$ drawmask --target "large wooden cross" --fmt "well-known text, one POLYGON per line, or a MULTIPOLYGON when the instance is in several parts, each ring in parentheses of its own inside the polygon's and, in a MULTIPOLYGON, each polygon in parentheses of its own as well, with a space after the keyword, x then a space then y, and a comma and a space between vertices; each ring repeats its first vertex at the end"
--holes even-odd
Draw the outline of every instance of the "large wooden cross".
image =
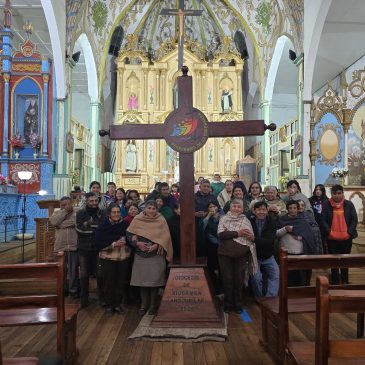
POLYGON ((184 18, 187 16, 199 16, 202 14, 202 10, 186 10, 184 7, 184 0, 179 0, 179 9, 170 9, 166 8, 161 10, 160 15, 174 15, 178 16, 179 25, 178 30, 178 70, 182 69, 183 65, 183 61, 184 39, 184 18))
POLYGON ((183 65, 182 71, 184 75, 177 77, 178 89, 178 108, 171 112, 163 124, 150 124, 146 125, 136 124, 112 125, 109 131, 102 130, 98 133, 102 136, 109 135, 112 140, 129 139, 165 139, 168 145, 180 154, 179 159, 180 181, 180 241, 181 261, 179 266, 171 266, 168 279, 157 315, 150 324, 155 327, 172 327, 176 328, 189 327, 199 327, 222 328, 224 324, 222 309, 212 292, 209 277, 205 265, 197 264, 195 246, 195 207, 194 184, 194 157, 193 153, 201 148, 209 137, 225 137, 263 135, 266 129, 273 130, 277 127, 273 124, 266 126, 263 120, 216 122, 209 122, 201 111, 193 107, 193 96, 192 77, 187 75, 189 69, 183 65))
POLYGON ((181 265, 192 265, 196 263, 195 239, 195 213, 194 178, 194 152, 201 148, 209 137, 230 137, 263 135, 266 129, 275 130, 275 124, 265 125, 263 120, 232 121, 220 122, 208 122, 204 114, 193 106, 193 98, 192 77, 187 75, 188 69, 184 66, 182 70, 183 76, 178 77, 178 108, 170 113, 164 124, 137 124, 111 125, 109 131, 102 130, 98 133, 102 136, 109 135, 111 140, 146 139, 165 139, 171 148, 180 153, 179 160, 180 184, 180 235, 181 265))

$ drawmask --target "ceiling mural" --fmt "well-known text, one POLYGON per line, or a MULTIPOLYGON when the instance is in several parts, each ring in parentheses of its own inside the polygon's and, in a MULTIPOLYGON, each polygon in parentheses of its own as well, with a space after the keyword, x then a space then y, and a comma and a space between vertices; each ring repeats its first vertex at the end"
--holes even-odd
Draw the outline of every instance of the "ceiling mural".
MULTIPOLYGON (((185 32, 188 39, 199 44, 199 48, 204 48, 207 53, 213 54, 218 51, 223 38, 228 36, 233 40, 234 34, 238 29, 244 33, 250 58, 248 62, 251 70, 251 75, 263 88, 267 76, 277 39, 284 33, 292 37, 295 47, 302 46, 303 14, 303 0, 190 0, 185 2, 185 8, 190 9, 203 9, 203 15, 199 17, 186 17, 185 22, 185 32)), ((100 82, 104 76, 105 63, 110 37, 116 25, 122 25, 125 35, 138 33, 139 41, 143 41, 147 51, 150 53, 157 50, 162 42, 171 41, 176 37, 177 23, 176 16, 159 16, 162 8, 177 8, 177 0, 68 0, 67 41, 70 48, 80 33, 85 32, 94 51, 95 61, 100 73, 100 82), (81 4, 85 6, 85 11, 80 11, 81 4)))
POLYGON ((67 0, 66 5, 66 45, 67 53, 70 54, 72 49, 72 47, 71 49, 73 39, 72 37, 75 32, 74 33, 75 27, 75 26, 79 17, 79 11, 83 2, 83 0, 67 0))
POLYGON ((284 13, 289 21, 293 36, 292 40, 296 50, 298 54, 303 52, 303 44, 304 38, 303 40, 304 24, 304 0, 284 0, 285 2, 284 13))

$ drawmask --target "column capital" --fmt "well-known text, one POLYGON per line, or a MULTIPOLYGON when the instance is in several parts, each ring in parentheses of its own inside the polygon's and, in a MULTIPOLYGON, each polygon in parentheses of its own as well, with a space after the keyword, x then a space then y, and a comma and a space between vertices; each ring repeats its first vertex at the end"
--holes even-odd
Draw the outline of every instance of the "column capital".
POLYGON ((302 53, 293 61, 294 65, 296 65, 298 67, 303 64, 304 60, 304 53, 302 53))
POLYGON ((5 82, 8 83, 10 80, 10 73, 3 73, 3 77, 5 82))

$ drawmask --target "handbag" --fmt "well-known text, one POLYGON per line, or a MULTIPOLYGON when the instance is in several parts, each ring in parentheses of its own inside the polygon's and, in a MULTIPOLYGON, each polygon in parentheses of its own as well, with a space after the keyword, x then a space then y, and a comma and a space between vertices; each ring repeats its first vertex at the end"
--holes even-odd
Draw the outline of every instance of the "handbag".
POLYGON ((242 245, 232 239, 228 239, 230 240, 225 240, 219 244, 218 249, 218 254, 224 256, 226 256, 234 258, 242 258, 248 255, 250 251, 249 247, 245 245, 242 245))

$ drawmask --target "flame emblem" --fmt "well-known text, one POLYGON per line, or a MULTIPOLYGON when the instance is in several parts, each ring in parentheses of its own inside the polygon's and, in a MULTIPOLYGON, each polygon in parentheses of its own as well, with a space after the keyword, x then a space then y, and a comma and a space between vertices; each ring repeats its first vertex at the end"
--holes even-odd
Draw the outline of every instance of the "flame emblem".
POLYGON ((191 118, 187 119, 186 119, 178 124, 179 125, 175 125, 173 130, 170 136, 176 137, 177 136, 189 136, 193 134, 197 128, 198 124, 198 120, 191 118))

